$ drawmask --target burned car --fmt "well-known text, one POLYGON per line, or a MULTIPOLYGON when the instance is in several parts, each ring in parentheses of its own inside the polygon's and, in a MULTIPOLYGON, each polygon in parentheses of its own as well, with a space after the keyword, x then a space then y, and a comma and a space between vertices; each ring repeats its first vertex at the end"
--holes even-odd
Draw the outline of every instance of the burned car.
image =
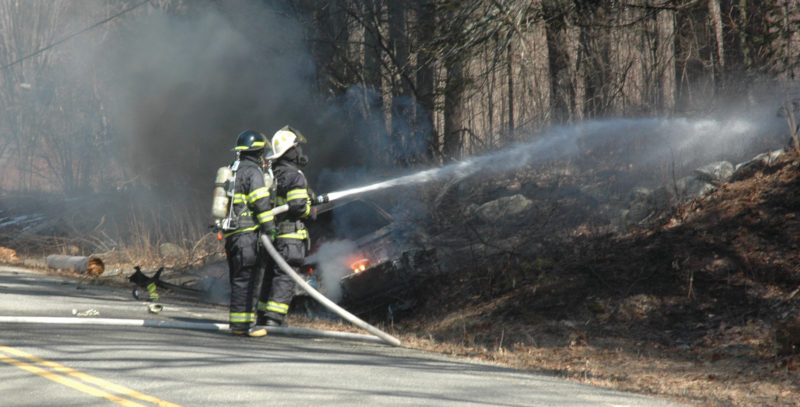
MULTIPOLYGON (((425 232, 412 222, 399 222, 388 212, 371 200, 356 199, 341 203, 329 203, 316 206, 316 220, 307 223, 312 237, 311 250, 301 271, 307 282, 329 298, 343 306, 351 312, 362 315, 400 311, 413 305, 413 301, 408 295, 416 278, 422 273, 435 273, 438 269, 435 250, 426 248, 427 240, 425 232)), ((297 297, 307 311, 312 305, 303 289, 298 289, 297 297)))

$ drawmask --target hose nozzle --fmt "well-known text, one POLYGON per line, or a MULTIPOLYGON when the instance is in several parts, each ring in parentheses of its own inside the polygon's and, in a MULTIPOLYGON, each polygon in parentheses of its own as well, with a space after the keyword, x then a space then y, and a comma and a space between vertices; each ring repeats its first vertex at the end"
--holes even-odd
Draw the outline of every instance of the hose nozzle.
POLYGON ((327 194, 321 194, 317 196, 316 199, 315 203, 318 204, 323 204, 329 202, 329 198, 327 194))

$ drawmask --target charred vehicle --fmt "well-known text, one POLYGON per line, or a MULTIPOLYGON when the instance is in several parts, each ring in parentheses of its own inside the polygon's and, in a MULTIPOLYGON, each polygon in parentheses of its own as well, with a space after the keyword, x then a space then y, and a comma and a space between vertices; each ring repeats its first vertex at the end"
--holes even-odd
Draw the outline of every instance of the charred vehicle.
MULTIPOLYGON (((316 221, 308 222, 312 238, 311 251, 302 270, 304 277, 315 288, 353 313, 364 315, 370 314, 381 315, 407 309, 414 303, 410 295, 414 282, 422 273, 435 273, 438 269, 435 250, 427 248, 427 237, 420 227, 411 223, 396 221, 391 214, 372 201, 358 199, 342 203, 317 205, 316 221)), ((308 298, 301 289, 296 295, 308 310, 308 298)))

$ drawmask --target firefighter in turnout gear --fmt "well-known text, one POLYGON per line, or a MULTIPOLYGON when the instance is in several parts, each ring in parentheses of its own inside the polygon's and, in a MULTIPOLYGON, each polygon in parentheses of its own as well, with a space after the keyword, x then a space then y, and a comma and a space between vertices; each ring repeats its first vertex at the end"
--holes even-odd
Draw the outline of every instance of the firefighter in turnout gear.
MULTIPOLYGON (((275 217, 277 231, 274 237, 274 246, 288 264, 297 271, 302 264, 307 253, 309 238, 308 232, 303 222, 311 213, 311 200, 306 178, 300 168, 308 163, 308 158, 303 154, 300 143, 305 141, 300 132, 286 125, 274 134, 271 143, 273 153, 267 159, 272 161, 272 169, 275 178, 274 199, 275 206, 288 204, 288 211, 275 217)), ((272 268, 265 271, 257 306, 257 325, 282 326, 295 291, 295 282, 275 263, 272 268)))
POLYGON ((233 229, 225 232, 225 248, 229 269, 231 291, 229 321, 232 334, 242 336, 262 336, 267 334, 263 328, 250 330, 255 320, 254 306, 253 301, 261 270, 266 266, 271 269, 272 265, 260 250, 259 233, 274 233, 275 225, 272 213, 269 186, 265 185, 264 168, 264 154, 267 141, 267 137, 261 133, 250 130, 246 130, 238 135, 235 148, 238 165, 235 169, 234 193, 231 204, 233 217, 236 221, 233 229))

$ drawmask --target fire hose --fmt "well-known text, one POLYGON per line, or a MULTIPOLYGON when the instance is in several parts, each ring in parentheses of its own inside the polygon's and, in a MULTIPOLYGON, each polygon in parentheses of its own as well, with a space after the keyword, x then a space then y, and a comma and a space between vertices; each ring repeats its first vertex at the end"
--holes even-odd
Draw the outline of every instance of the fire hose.
MULTIPOLYGON (((299 276, 274 247, 268 236, 261 234, 261 241, 263 245, 281 269, 285 272, 301 287, 311 296, 327 308, 348 321, 378 337, 387 343, 394 346, 401 346, 401 341, 377 328, 367 323, 338 305, 320 293, 308 284, 304 279, 299 276)), ((278 214, 288 211, 288 205, 282 205, 272 209, 273 214, 278 214)))

